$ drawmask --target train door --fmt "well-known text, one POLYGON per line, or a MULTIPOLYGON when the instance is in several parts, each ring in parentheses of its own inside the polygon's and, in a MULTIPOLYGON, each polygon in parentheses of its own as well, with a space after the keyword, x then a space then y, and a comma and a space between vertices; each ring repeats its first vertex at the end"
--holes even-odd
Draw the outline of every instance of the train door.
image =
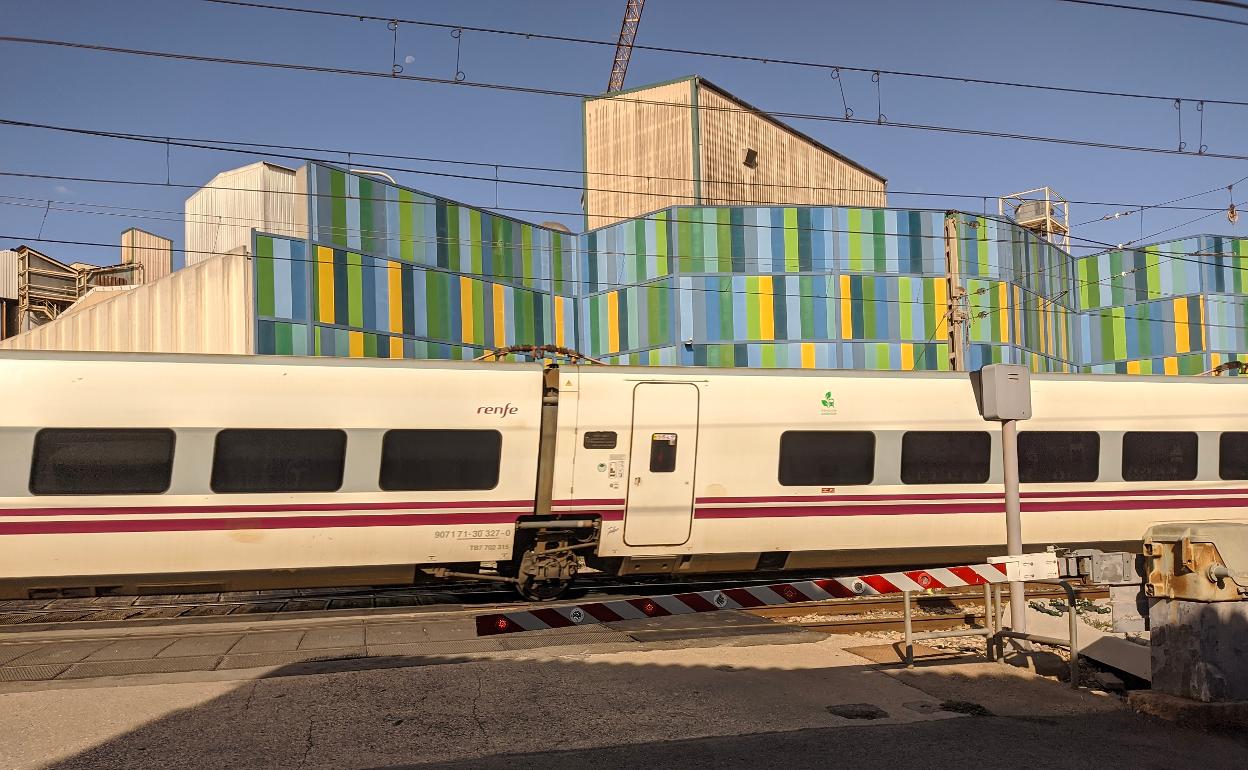
POLYGON ((640 383, 634 390, 632 433, 624 530, 624 543, 630 546, 679 545, 688 541, 693 518, 694 480, 699 414, 699 392, 696 385, 688 383, 640 383))

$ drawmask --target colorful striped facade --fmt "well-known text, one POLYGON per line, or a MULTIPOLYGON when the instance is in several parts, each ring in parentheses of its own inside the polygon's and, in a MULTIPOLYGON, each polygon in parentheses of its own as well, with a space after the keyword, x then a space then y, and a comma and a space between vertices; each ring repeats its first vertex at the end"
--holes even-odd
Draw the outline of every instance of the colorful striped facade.
MULTIPOLYGON (((736 366, 938 369, 948 368, 948 282, 945 276, 945 212, 825 207, 676 207, 584 234, 579 259, 582 281, 580 342, 586 353, 612 361, 678 363, 736 366)), ((1013 361, 1046 371, 1070 371, 1076 368, 1077 325, 1069 295, 1073 286, 1073 267, 1068 256, 1008 222, 959 215, 959 247, 963 254, 961 287, 967 292, 970 313, 968 354, 973 362, 1013 361)))
POLYGON ((1231 360, 1238 360, 1248 349, 1248 325, 1245 316, 1248 294, 1248 240, 1216 236, 1198 236, 1131 250, 1116 250, 1074 260, 1079 289, 1081 334, 1086 371, 1100 373, 1161 374, 1197 374, 1231 360))
POLYGON ((256 233, 253 250, 257 352, 275 354, 467 359, 508 344, 555 344, 613 363, 813 368, 944 369, 949 367, 946 219, 954 231, 959 270, 953 289, 965 296, 968 368, 995 362, 1022 363, 1037 371, 1198 373, 1248 350, 1245 296, 1248 292, 1248 240, 1206 236, 1076 259, 1005 219, 942 211, 825 207, 674 207, 577 236, 512 219, 329 166, 309 166, 309 233, 305 240, 256 233))
POLYGON ((361 357, 470 359, 498 347, 515 344, 575 345, 575 298, 568 293, 575 267, 576 239, 570 234, 522 222, 323 165, 311 164, 309 172, 309 238, 305 241, 256 233, 253 247, 257 353, 361 357))

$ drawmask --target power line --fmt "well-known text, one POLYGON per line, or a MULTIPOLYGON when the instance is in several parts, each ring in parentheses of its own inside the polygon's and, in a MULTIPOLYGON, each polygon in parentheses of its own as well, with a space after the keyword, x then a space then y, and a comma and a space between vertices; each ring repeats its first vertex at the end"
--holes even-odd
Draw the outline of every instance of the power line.
MULTIPOLYGON (((197 184, 165 182, 141 180, 44 174, 29 172, 0 171, 0 176, 93 184, 108 184, 130 186, 164 187, 197 190, 209 189, 236 192, 253 192, 316 198, 343 199, 377 202, 388 202, 387 198, 360 196, 340 196, 329 193, 317 193, 297 191, 268 190, 257 188, 219 186, 207 187, 197 184)), ((487 210, 556 215, 580 216, 584 212, 547 209, 534 209, 473 204, 443 199, 446 203, 487 210)), ((733 204, 748 207, 774 207, 778 205, 801 208, 845 208, 843 204, 760 204, 733 204)), ((1177 210, 1206 211, 1215 213, 1226 211, 1225 207, 1189 207, 1167 206, 1162 208, 1177 210)), ((652 212, 644 215, 621 217, 621 219, 654 221, 658 215, 652 212)), ((686 204, 674 204, 674 208, 721 208, 725 206, 719 204, 708 206, 690 206, 686 204)), ((991 221, 1001 221, 997 217, 960 211, 968 216, 982 217, 991 221)), ((741 223, 744 227, 763 228, 775 228, 776 226, 751 223, 741 223)), ((667 221, 706 224, 699 220, 666 219, 667 221)), ((1111 203, 1083 202, 1087 205, 1111 205, 1120 206, 1129 204, 1111 203)), ((1113 246, 1107 243, 1077 238, 1101 246, 1113 246)), ((432 202, 412 201, 412 205, 436 205, 432 202)), ((941 211, 945 209, 908 209, 926 211, 941 211)), ((416 191, 429 197, 439 197, 428 193, 416 191)), ((73 201, 63 201, 72 206, 73 201)), ((521 224, 534 224, 528 221, 521 224)))
MULTIPOLYGON (((75 202, 17 196, 1 196, 27 203, 0 202, 9 205, 45 208, 56 202, 59 207, 51 209, 59 212, 116 216, 128 216, 139 219, 154 219, 164 221, 186 221, 177 219, 84 210, 80 208, 63 208, 59 206, 92 207, 149 213, 180 214, 172 211, 134 207, 118 207, 88 202, 75 202)), ((362 228, 333 228, 336 232, 351 233, 388 242, 407 243, 445 243, 461 246, 496 247, 502 242, 445 237, 405 238, 382 231, 369 230, 362 228)), ((944 234, 905 233, 884 231, 809 227, 748 223, 739 223, 743 226, 766 229, 780 229, 804 232, 893 237, 911 237, 931 240, 944 239, 944 234)), ((596 256, 625 258, 650 257, 667 260, 671 262, 712 258, 705 255, 669 255, 624 251, 614 251, 603 248, 593 252, 596 256)), ((999 271, 1009 273, 1013 278, 1005 279, 1019 282, 1058 270, 1064 273, 1073 272, 1075 264, 1067 262, 1058 262, 1024 274, 1004 264, 996 266, 999 271)), ((294 227, 302 223, 292 222, 270 222, 257 218, 211 215, 201 215, 207 218, 192 220, 193 224, 225 226, 221 219, 278 227, 294 227)), ((684 220, 673 217, 654 220, 676 224, 706 225, 703 220, 684 220)), ((974 238, 975 242, 984 242, 1014 244, 1018 242, 1015 236, 987 239, 974 238)), ((554 248, 537 245, 533 249, 539 252, 553 252, 554 248)), ((243 192, 245 188, 211 188, 243 192)), ((436 205, 435 201, 412 201, 416 203, 436 205)), ((308 195, 314 194, 289 191, 289 194, 308 195)), ((1037 238, 1034 245, 1044 247, 1043 243, 1037 238)), ((1065 255, 1071 260, 1081 259, 1072 255, 1065 255)), ((341 197, 325 194, 317 194, 322 197, 341 197)), ((542 213, 568 213, 548 210, 542 213)), ((1073 275, 1059 277, 1073 279, 1073 275)), ((899 265, 902 257, 896 258, 899 265)))
MULTIPOLYGON (((0 118, 0 125, 14 125, 24 127, 38 128, 85 135, 168 146, 173 145, 186 148, 254 155, 251 151, 233 147, 221 147, 211 144, 179 141, 175 142, 169 138, 161 139, 157 137, 35 123, 0 118)), ((436 176, 498 183, 505 180, 482 176, 431 171, 394 166, 378 166, 383 170, 436 176)), ((506 180, 510 184, 580 191, 586 189, 604 192, 622 192, 614 188, 586 188, 558 183, 523 180, 506 180)), ((333 161, 326 159, 275 153, 267 153, 280 158, 332 165, 333 161)), ((1106 249, 1116 248, 1114 244, 1083 238, 1076 238, 1106 249)), ((552 212, 576 215, 581 212, 552 212)), ((768 205, 763 202, 757 202, 753 205, 768 205)), ((687 197, 674 195, 661 197, 687 197)))
POLYGON ((1242 2, 1238 2, 1234 0, 1188 0, 1191 2, 1198 2, 1210 4, 1219 5, 1235 8, 1242 10, 1248 10, 1248 3, 1242 2))
MULTIPOLYGON (((546 166, 530 166, 504 163, 372 152, 367 151, 254 142, 244 140, 163 136, 65 126, 4 118, 0 118, 0 125, 71 133, 164 145, 172 143, 185 148, 240 153, 245 152, 241 148, 256 148, 267 152, 246 154, 269 154, 287 159, 319 162, 335 165, 336 161, 268 152, 273 149, 334 154, 350 158, 380 158, 477 167, 568 174, 584 176, 585 170, 546 166)), ((592 175, 651 180, 686 182, 701 181, 709 185, 717 184, 756 187, 793 189, 813 192, 880 193, 891 195, 936 197, 973 200, 1000 197, 996 195, 860 188, 704 179, 595 171, 592 175)), ((584 185, 568 185, 476 175, 454 174, 391 166, 378 166, 375 170, 382 170, 504 184, 551 187, 584 192, 584 185)), ((1143 204, 1101 201, 1068 200, 1069 204, 1128 208, 1135 210, 1156 208, 1199 211, 1222 211, 1220 207, 1173 206, 1166 204, 1143 204)), ((618 188, 587 188, 592 191, 649 195, 696 200, 696 196, 676 193, 656 193, 618 188)), ((789 201, 758 202, 749 205, 796 205, 789 201)), ((1193 195, 1168 202, 1175 202, 1199 196, 1193 195)), ((585 212, 550 212, 581 215, 585 212)), ((843 204, 807 204, 812 205, 847 205, 843 204)))
POLYGON ((1098 1, 1094 0, 1057 0, 1059 2, 1121 10, 1126 10, 1190 18, 1237 25, 1248 26, 1248 22, 1220 17, 1181 11, 1098 1))
MULTIPOLYGON (((1161 204, 1139 205, 1131 207, 1127 210, 1076 224, 1075 227, 1080 227, 1104 221, 1111 221, 1126 216, 1157 208, 1176 209, 1183 209, 1189 207, 1175 207, 1168 205, 1174 203, 1208 195, 1227 189, 1248 180, 1248 175, 1226 186, 1217 187, 1198 193, 1172 199, 1161 204)), ((1213 212, 1225 211, 1225 208, 1215 208, 1213 212)))
MULTIPOLYGON (((334 74, 489 89, 515 93, 544 95, 582 100, 601 96, 595 94, 475 81, 419 76, 400 73, 338 68, 324 66, 217 57, 12 36, 0 36, 0 42, 8 42, 207 63, 227 64, 326 74, 334 74)), ((1097 149, 1232 160, 1248 160, 1248 156, 1223 153, 1191 153, 1179 149, 1135 145, 940 125, 871 120, 862 118, 780 111, 754 110, 736 107, 700 105, 699 110, 765 115, 775 119, 818 121, 867 126, 877 126, 990 138, 1037 142, 1097 149)), ((614 100, 689 110, 691 105, 615 95, 614 100)))
MULTIPOLYGON (((150 135, 132 134, 36 123, 6 119, 0 119, 0 125, 10 125, 22 127, 44 129, 99 137, 164 145, 168 148, 174 141, 169 137, 162 138, 150 135)), ((581 191, 582 187, 556 183, 521 180, 509 180, 473 175, 429 171, 392 166, 380 166, 384 170, 471 180, 563 189, 581 191)), ((249 150, 244 150, 237 147, 221 147, 204 142, 226 143, 245 146, 249 143, 226 140, 200 140, 196 142, 177 140, 177 146, 211 151, 252 154, 249 150)), ((282 158, 333 165, 332 161, 318 158, 271 153, 282 158)), ((1105 249, 1112 250, 1123 246, 1082 238, 1076 238, 1105 249)), ((615 188, 588 188, 594 190, 608 192, 622 192, 615 188)), ((1206 209, 1198 207, 1181 207, 1209 211, 1216 214, 1221 208, 1206 209)), ((560 212, 548 211, 547 213, 571 215, 579 215, 581 212, 560 212)), ((1166 232, 1185 225, 1178 225, 1162 231, 1166 232)), ((754 205, 767 205, 763 202, 754 202, 754 205)), ((1191 221, 1198 221, 1207 217, 1207 215, 1191 221)), ((321 150, 333 153, 342 151, 328 150, 321 150)), ((749 224, 755 227, 770 225, 749 224)), ((687 197, 676 195, 662 197, 687 197)), ((1098 202, 1090 205, 1105 205, 1098 202)), ((1091 247, 1076 244, 1083 248, 1091 247)))
MULTIPOLYGON (((1059 270, 1063 275, 1056 276, 1062 280, 1070 279, 1079 283, 1073 274, 1075 267, 1074 260, 1083 258, 1066 255, 1070 261, 1055 263, 1025 274, 1004 264, 996 265, 999 272, 1008 273, 1010 277, 1001 276, 1000 280, 1010 281, 1026 289, 1022 284, 1030 279, 1059 270)), ((887 232, 843 230, 834 228, 808 228, 780 226, 767 224, 740 223, 744 226, 771 229, 792 229, 801 231, 852 234, 878 236, 915 237, 933 239, 944 236, 926 235, 919 233, 891 233, 887 232)), ((706 259, 706 255, 664 255, 644 253, 622 252, 601 249, 595 250, 594 255, 619 258, 652 257, 665 259, 671 261, 706 259)), ((455 238, 411 239, 404 239, 400 237, 387 236, 382 240, 403 242, 407 241, 427 243, 431 241, 453 243, 458 246, 470 246, 493 247, 499 244, 494 242, 463 240, 455 238)), ((194 188, 196 186, 183 184, 143 182, 124 180, 107 180, 76 178, 65 181, 87 181, 111 183, 129 183, 153 186, 168 186, 194 188)), ((678 224, 706 225, 703 220, 683 220, 672 216, 665 219, 652 215, 637 218, 678 224)), ((1157 250, 1149 251, 1166 259, 1199 256, 1222 256, 1213 254, 1202 254, 1198 252, 1164 252, 1157 250), (1172 257, 1162 255, 1177 255, 1172 257)), ((341 197, 323 193, 308 193, 293 191, 280 191, 285 194, 334 198, 341 197)), ((975 238, 975 242, 1016 243, 1015 237, 988 239, 975 238)), ((54 210, 70 213, 96 214, 101 212, 82 211, 58 208, 54 210)), ((261 220, 242 217, 226 217, 231 219, 263 224, 261 220)), ((199 224, 224 225, 217 216, 216 221, 200 219, 199 224)), ((101 204, 58 202, 66 205, 83 206, 101 206, 101 204)), ((539 245, 535 247, 538 252, 554 252, 553 247, 548 248, 539 245)), ((30 198, 24 199, 50 205, 54 201, 30 198)), ((437 201, 413 201, 413 203, 436 205, 437 201)), ((214 188, 235 191, 249 191, 245 188, 214 188)), ((11 172, 0 172, 0 175, 30 176, 11 172)), ((146 209, 150 212, 175 214, 176 212, 146 209)), ((570 213, 546 210, 542 210, 541 213, 553 214, 570 213)), ((975 276, 966 276, 971 279, 992 280, 992 278, 982 278, 975 276)), ((278 226, 285 224, 292 226, 297 223, 280 223, 269 223, 278 226)), ((1036 238, 1035 245, 1044 246, 1043 242, 1036 238)), ((360 228, 359 234, 373 233, 360 228)), ((128 208, 132 211, 144 211, 144 209, 128 208)), ((36 175, 43 179, 51 175, 36 175)), ((380 198, 370 200, 383 201, 387 199, 380 198)), ((1217 266, 1219 263, 1201 263, 1217 266)), ((1217 209, 1212 213, 1218 213, 1222 209, 1217 209)), ((102 206, 106 208, 120 208, 118 207, 102 206)), ((32 207, 42 208, 42 206, 32 205, 32 207)), ((257 192, 265 192, 261 190, 251 190, 257 192)), ((1023 236, 1028 239, 1035 236, 1023 236)), ((4 196, 12 198, 18 196, 4 196)), ((64 179, 60 177, 51 178, 64 179)))
MULTIPOLYGON (((70 206, 121 209, 130 212, 177 214, 166 210, 108 206, 104 204, 58 201, 18 196, 0 196, 11 200, 0 200, 0 205, 18 206, 67 213, 109 216, 177 222, 185 221, 179 218, 147 216, 140 214, 87 210, 83 208, 63 208, 59 206, 70 206), (52 203, 60 204, 53 208, 52 203)), ((341 231, 388 242, 420 244, 441 243, 463 247, 492 248, 501 245, 502 241, 483 241, 454 237, 419 237, 405 238, 387 233, 378 237, 379 232, 360 228, 333 228, 337 232, 341 231)), ((673 263, 692 263, 699 260, 720 258, 721 255, 679 255, 624 251, 617 251, 602 248, 593 250, 594 256, 608 259, 653 258, 673 263)), ((916 237, 930 239, 943 239, 943 235, 908 234, 829 228, 791 228, 773 225, 756 225, 770 229, 789 229, 808 232, 895 237, 916 237)), ((1010 274, 1011 278, 1003 277, 995 280, 1023 281, 1057 269, 1073 272, 1075 266, 1059 263, 1025 274, 1005 265, 997 265, 999 271, 1010 274)), ((202 215, 208 218, 192 220, 192 224, 227 226, 221 219, 265 225, 264 220, 247 217, 225 217, 202 215)), ((534 244, 533 251, 554 257, 555 248, 534 244)), ((268 225, 280 228, 298 226, 296 222, 267 222, 268 225)), ((987 242, 998 243, 1016 243, 1015 238, 994 238, 987 242)), ((668 222, 703 225, 702 221, 667 219, 668 222)), ((755 256, 754 260, 745 259, 747 266, 752 261, 761 272, 762 263, 755 256)), ((797 275, 804 271, 786 272, 779 275, 797 275)), ((899 269, 903 258, 899 256, 895 259, 899 269)), ((806 272, 823 274, 819 271, 811 270, 806 272)), ((375 258, 390 260, 389 256, 375 258)), ((273 233, 284 238, 289 236, 273 233)), ((1073 279, 1073 275, 1064 277, 1073 279)))
MULTIPOLYGON (((1176 225, 1171 226, 1143 236, 1129 243, 1136 243, 1149 240, 1157 236, 1195 223, 1227 210, 1222 208, 1222 210, 1207 213, 1176 225)), ((1236 207, 1243 206, 1244 202, 1231 204, 1236 207)))
MULTIPOLYGON (((1172 95, 1148 94, 1057 86, 921 72, 892 70, 870 67, 797 60, 785 58, 681 48, 666 46, 633 44, 632 49, 689 56, 818 69, 825 71, 840 71, 1006 87, 1030 89, 1088 95, 1154 100, 1172 102, 1176 97, 1172 95)), ((212 4, 259 10, 285 12, 357 21, 374 21, 523 38, 527 40, 536 40, 600 46, 615 47, 617 41, 467 25, 416 19, 363 15, 356 13, 276 5, 236 0, 200 0, 212 4)), ((1181 97, 1185 100, 1200 101, 1210 104, 1248 106, 1246 101, 1181 97)))

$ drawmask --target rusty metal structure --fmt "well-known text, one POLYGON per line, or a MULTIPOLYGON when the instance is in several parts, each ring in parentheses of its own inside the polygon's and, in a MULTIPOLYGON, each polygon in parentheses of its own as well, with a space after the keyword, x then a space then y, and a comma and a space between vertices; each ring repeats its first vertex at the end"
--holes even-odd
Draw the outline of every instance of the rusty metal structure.
POLYGON ((100 286, 121 286, 141 283, 144 266, 140 263, 120 264, 100 267, 85 265, 69 265, 23 244, 15 249, 18 261, 17 290, 17 322, 19 331, 27 331, 53 320, 93 289, 100 286))

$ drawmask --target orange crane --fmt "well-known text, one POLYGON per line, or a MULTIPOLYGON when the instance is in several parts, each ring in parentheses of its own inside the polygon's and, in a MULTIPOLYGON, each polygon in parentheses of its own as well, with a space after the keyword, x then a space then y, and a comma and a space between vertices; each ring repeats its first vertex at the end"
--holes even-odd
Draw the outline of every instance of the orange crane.
POLYGON ((625 79, 634 42, 644 6, 644 0, 627 0, 626 7, 620 31, 607 90, 608 93, 622 90, 625 79))

